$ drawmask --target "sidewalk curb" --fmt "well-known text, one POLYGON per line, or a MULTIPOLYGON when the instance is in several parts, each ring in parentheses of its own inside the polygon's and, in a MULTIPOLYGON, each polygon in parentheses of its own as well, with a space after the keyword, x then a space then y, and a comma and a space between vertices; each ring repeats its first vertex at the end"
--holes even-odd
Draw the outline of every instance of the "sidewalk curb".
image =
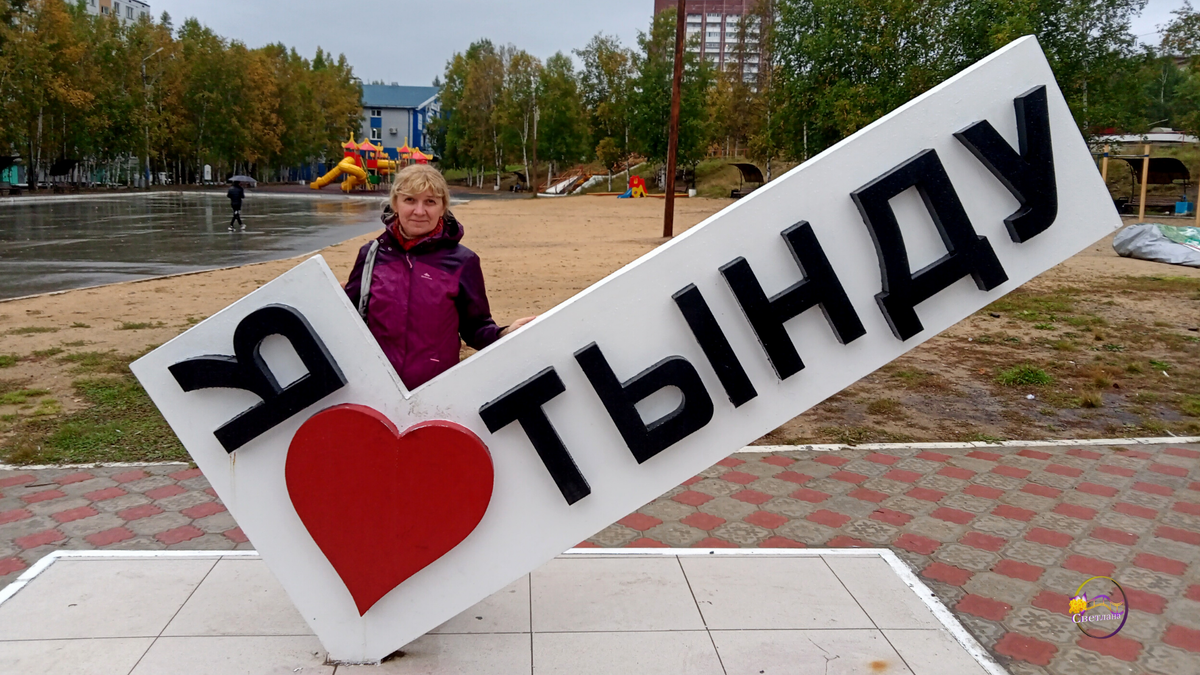
MULTIPOLYGON (((800 451, 829 452, 852 449, 867 450, 900 450, 965 449, 1007 447, 1051 447, 1200 444, 1200 436, 1186 437, 1161 437, 1024 441, 1005 441, 998 443, 966 442, 880 443, 851 445, 839 444, 779 445, 747 446, 732 454, 763 454, 800 451)), ((0 471, 63 469, 128 468, 154 466, 187 466, 189 462, 179 461, 161 462, 123 462, 111 463, 26 465, 0 464, 0 471)))
POLYGON ((1161 437, 1049 440, 1012 440, 993 443, 985 442, 934 442, 842 444, 767 445, 759 446, 747 446, 733 454, 799 451, 829 452, 849 449, 872 450, 923 450, 969 448, 1026 447, 1114 446, 1131 445, 1152 445, 1195 444, 1200 443, 1200 435, 1187 437, 1161 437))

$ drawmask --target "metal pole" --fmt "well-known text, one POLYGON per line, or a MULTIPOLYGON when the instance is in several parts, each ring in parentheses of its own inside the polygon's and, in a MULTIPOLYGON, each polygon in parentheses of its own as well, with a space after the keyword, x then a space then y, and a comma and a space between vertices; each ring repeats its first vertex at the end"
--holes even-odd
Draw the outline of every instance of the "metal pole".
POLYGON ((684 49, 686 0, 677 0, 677 31, 675 45, 674 68, 670 117, 667 165, 667 177, 664 218, 663 237, 673 237, 673 227, 676 160, 678 145, 679 121, 684 49))
POLYGON ((1108 165, 1111 146, 1106 144, 1103 148, 1103 151, 1101 167, 1102 179, 1107 186, 1107 181, 1108 165))
POLYGON ((1138 222, 1144 222, 1146 206, 1146 201, 1150 152, 1151 145, 1145 143, 1144 150, 1142 169, 1140 197, 1138 222))
POLYGON ((1195 226, 1200 228, 1200 187, 1198 187, 1198 193, 1196 199, 1193 203, 1193 209, 1195 213, 1195 226))

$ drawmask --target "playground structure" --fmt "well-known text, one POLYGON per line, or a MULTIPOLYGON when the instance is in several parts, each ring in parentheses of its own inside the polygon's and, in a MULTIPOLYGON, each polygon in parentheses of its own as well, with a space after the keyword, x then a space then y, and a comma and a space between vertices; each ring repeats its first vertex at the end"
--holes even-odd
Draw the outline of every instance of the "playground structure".
POLYGON ((617 198, 645 198, 647 195, 644 177, 634 175, 629 178, 629 189, 624 193, 617 198))
POLYGON ((344 152, 343 159, 323 176, 309 184, 312 189, 319 190, 340 179, 342 192, 349 193, 357 188, 373 190, 383 182, 383 177, 392 175, 412 163, 426 164, 434 158, 417 148, 411 148, 406 141, 404 145, 397 149, 398 160, 391 159, 382 146, 378 146, 365 139, 360 143, 355 143, 352 138, 342 145, 344 152))

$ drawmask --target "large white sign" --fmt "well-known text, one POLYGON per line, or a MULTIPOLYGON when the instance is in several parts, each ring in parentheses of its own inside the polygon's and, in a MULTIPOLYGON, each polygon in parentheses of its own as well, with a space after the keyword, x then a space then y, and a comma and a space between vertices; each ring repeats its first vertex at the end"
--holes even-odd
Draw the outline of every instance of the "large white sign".
POLYGON ((1119 219, 1036 40, 1024 37, 562 304, 530 325, 411 392, 406 391, 321 257, 311 259, 136 362, 134 372, 335 660, 376 661, 700 471, 926 340, 1118 227, 1119 219))

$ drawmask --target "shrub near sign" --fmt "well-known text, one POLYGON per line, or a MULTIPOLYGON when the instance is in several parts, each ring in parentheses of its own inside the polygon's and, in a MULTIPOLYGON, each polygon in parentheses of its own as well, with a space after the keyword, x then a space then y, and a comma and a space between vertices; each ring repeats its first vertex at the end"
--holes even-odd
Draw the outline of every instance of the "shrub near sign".
POLYGON ((1120 222, 1035 38, 1022 38, 552 310, 538 320, 411 392, 406 391, 323 261, 312 258, 138 361, 133 370, 329 652, 339 662, 375 662, 553 557, 1112 231, 1120 222))

